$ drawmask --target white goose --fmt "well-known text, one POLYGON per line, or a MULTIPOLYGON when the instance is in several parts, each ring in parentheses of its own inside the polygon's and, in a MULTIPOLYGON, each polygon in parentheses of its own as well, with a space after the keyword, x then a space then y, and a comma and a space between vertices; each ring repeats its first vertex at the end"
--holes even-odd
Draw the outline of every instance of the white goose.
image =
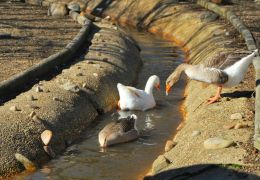
POLYGON ((153 89, 155 86, 158 90, 160 87, 160 81, 158 76, 154 75, 148 79, 148 80, 145 87, 145 90, 136 89, 136 88, 128 86, 125 86, 119 83, 117 84, 117 88, 119 92, 120 99, 118 103, 118 107, 123 110, 140 110, 145 111, 145 110, 153 108, 156 104, 153 94, 153 89))
POLYGON ((106 125, 99 133, 99 141, 100 147, 105 147, 120 143, 122 143, 134 140, 138 138, 139 137, 139 133, 136 127, 137 120, 137 116, 134 114, 131 115, 125 118, 122 118, 116 121, 117 122, 112 122, 106 125))
POLYGON ((222 69, 210 67, 201 64, 197 65, 193 65, 187 64, 184 63, 179 65, 171 75, 167 78, 166 83, 166 94, 167 96, 172 86, 179 80, 182 73, 183 72, 191 79, 217 85, 218 87, 216 94, 214 97, 208 99, 208 105, 217 101, 221 98, 220 94, 222 90, 222 87, 230 87, 234 86, 238 84, 243 80, 249 66, 252 62, 254 58, 258 55, 258 49, 256 49, 249 55, 237 61, 233 64, 232 65, 222 69))

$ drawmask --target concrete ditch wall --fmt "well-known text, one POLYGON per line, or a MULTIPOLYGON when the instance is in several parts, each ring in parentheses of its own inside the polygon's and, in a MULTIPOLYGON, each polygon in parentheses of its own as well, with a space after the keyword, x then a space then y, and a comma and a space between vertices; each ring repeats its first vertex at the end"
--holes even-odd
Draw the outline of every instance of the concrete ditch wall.
POLYGON ((84 42, 91 41, 92 44, 86 52, 70 68, 63 70, 61 74, 49 81, 41 81, 30 90, 19 95, 14 99, 7 102, 0 108, 1 119, 0 120, 0 175, 3 176, 18 172, 24 168, 15 158, 15 153, 20 153, 26 157, 38 166, 50 160, 50 158, 43 149, 43 144, 40 139, 40 134, 46 129, 53 130, 54 136, 49 146, 51 147, 56 155, 60 153, 76 139, 77 139, 90 123, 96 119, 99 112, 106 112, 115 107, 118 99, 116 85, 117 81, 126 84, 133 83, 136 79, 137 71, 141 64, 141 60, 139 56, 139 51, 133 41, 116 27, 105 23, 103 23, 93 26, 92 33, 88 37, 82 39, 84 42))
MULTIPOLYGON (((163 1, 159 0, 139 1, 130 0, 112 1, 103 10, 100 5, 102 0, 88 0, 86 11, 94 13, 100 11, 104 16, 109 15, 114 20, 124 25, 128 25, 147 30, 166 39, 176 41, 187 53, 187 57, 186 61, 192 64, 203 63, 213 67, 218 67, 232 62, 226 57, 228 55, 241 57, 248 53, 244 39, 234 27, 226 22, 213 12, 210 12, 198 5, 186 3, 175 3, 172 1, 163 1)), ((207 164, 211 163, 218 164, 243 164, 242 160, 246 153, 245 149, 234 147, 226 148, 214 151, 208 150, 203 147, 203 142, 208 138, 218 136, 230 139, 235 142, 247 143, 252 135, 252 129, 248 128, 241 128, 232 130, 224 129, 227 123, 248 123, 245 127, 252 127, 252 123, 254 107, 253 104, 254 98, 247 97, 246 93, 254 90, 254 82, 252 78, 254 72, 251 66, 243 84, 241 84, 236 87, 224 90, 223 93, 232 95, 221 100, 221 102, 208 106, 204 105, 205 100, 209 97, 215 94, 216 88, 211 85, 207 85, 194 81, 188 81, 186 88, 184 105, 185 113, 184 115, 185 119, 180 130, 172 141, 178 142, 176 146, 168 152, 159 156, 154 163, 152 169, 152 174, 156 174, 160 172, 167 171, 171 173, 170 169, 199 164, 207 164), (238 112, 244 115, 241 120, 236 121, 230 120, 230 115, 238 112), (193 138, 191 135, 194 130, 200 131, 201 135, 193 138), (235 93, 235 91, 246 92, 243 94, 235 93)), ((166 173, 163 177, 168 178, 173 176, 166 173)), ((190 173, 184 169, 183 173, 190 173)))

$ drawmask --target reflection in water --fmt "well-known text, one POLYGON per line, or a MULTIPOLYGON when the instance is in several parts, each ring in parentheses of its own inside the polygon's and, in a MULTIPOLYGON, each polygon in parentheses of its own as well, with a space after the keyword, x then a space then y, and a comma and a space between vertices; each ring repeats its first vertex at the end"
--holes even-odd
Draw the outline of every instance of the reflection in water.
POLYGON ((153 121, 150 116, 146 116, 145 123, 144 131, 145 130, 152 130, 153 129, 155 125, 154 125, 153 121))
MULTIPOLYGON (((166 97, 164 88, 160 91, 154 90, 154 94, 157 104, 156 108, 145 112, 135 111, 121 111, 109 113, 102 116, 97 124, 86 132, 83 141, 68 148, 64 154, 57 159, 53 160, 42 168, 33 174, 26 176, 26 179, 83 179, 98 180, 103 179, 107 180, 126 179, 136 179, 147 172, 153 162, 159 154, 163 151, 166 140, 172 137, 181 119, 181 115, 179 111, 179 107, 182 100, 183 81, 180 81, 174 88, 170 95, 166 97), (104 149, 100 149, 98 142, 98 132, 108 123, 121 117, 125 117, 134 113, 138 116, 137 127, 141 132, 141 136, 138 140, 127 143, 114 146, 104 149)), ((141 54, 143 59, 144 65, 139 77, 138 88, 144 89, 147 80, 151 75, 156 74, 161 78, 161 87, 164 87, 164 83, 167 77, 172 71, 183 59, 182 52, 170 42, 163 41, 145 33, 140 33, 130 30, 129 32, 139 44, 142 50, 141 54)))

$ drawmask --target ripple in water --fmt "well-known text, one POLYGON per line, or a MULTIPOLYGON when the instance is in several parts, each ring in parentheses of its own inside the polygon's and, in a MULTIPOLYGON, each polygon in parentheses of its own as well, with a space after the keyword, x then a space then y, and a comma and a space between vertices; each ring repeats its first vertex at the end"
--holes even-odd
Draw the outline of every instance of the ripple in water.
POLYGON ((84 139, 81 143, 69 147, 65 153, 57 159, 53 160, 33 174, 25 176, 17 176, 16 179, 79 179, 97 180, 104 179, 108 180, 125 179, 138 179, 147 172, 152 163, 163 150, 166 140, 172 138, 181 119, 181 115, 179 111, 179 107, 182 100, 184 81, 179 82, 174 88, 170 95, 166 97, 165 94, 164 83, 169 74, 175 69, 177 65, 181 63, 183 59, 183 54, 180 49, 170 42, 164 41, 154 37, 146 33, 142 33, 131 30, 127 30, 138 43, 142 50, 141 54, 144 64, 143 68, 139 76, 138 88, 144 89, 147 80, 151 75, 155 74, 160 77, 162 90, 160 91, 154 90, 154 95, 157 102, 156 108, 145 112, 131 111, 125 112, 121 111, 109 113, 102 116, 96 126, 91 130, 87 130, 84 139), (98 142, 98 133, 105 125, 119 117, 124 117, 133 113, 138 116, 137 128, 141 131, 141 136, 138 140, 131 142, 110 147, 106 149, 100 149, 98 142))

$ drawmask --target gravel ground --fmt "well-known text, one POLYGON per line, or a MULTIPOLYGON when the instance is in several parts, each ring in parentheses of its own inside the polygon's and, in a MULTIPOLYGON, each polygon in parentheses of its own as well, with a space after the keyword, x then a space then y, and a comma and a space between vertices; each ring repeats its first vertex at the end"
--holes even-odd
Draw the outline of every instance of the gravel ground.
POLYGON ((43 59, 59 51, 67 45, 77 34, 81 26, 77 23, 67 16, 66 17, 57 19, 47 15, 47 8, 43 7, 35 6, 17 2, 8 3, 4 2, 0 2, 0 33, 6 33, 12 36, 4 38, 0 36, 0 69, 1 67, 0 76, 0 81, 5 80, 11 76, 18 73, 39 62, 43 59))
MULTIPOLYGON (((257 44, 259 50, 260 38, 260 4, 250 0, 240 0, 235 2, 230 7, 236 14, 244 23, 250 30, 252 32, 257 44)), ((248 164, 252 164, 252 166, 250 167, 244 167, 243 169, 247 172, 251 172, 260 169, 260 154, 258 150, 253 147, 253 132, 252 135, 251 140, 241 146, 247 151, 247 155, 244 157, 243 161, 248 164)), ((254 78, 254 73, 251 71, 249 72, 250 74, 246 77, 250 80, 253 76, 254 78)), ((253 91, 254 89, 254 81, 251 80, 245 82, 251 82, 251 85, 253 91), (253 83, 253 88, 252 86, 253 83)), ((252 133, 254 130, 252 126, 252 128, 252 133)), ((251 103, 254 104, 253 100, 251 103)))

